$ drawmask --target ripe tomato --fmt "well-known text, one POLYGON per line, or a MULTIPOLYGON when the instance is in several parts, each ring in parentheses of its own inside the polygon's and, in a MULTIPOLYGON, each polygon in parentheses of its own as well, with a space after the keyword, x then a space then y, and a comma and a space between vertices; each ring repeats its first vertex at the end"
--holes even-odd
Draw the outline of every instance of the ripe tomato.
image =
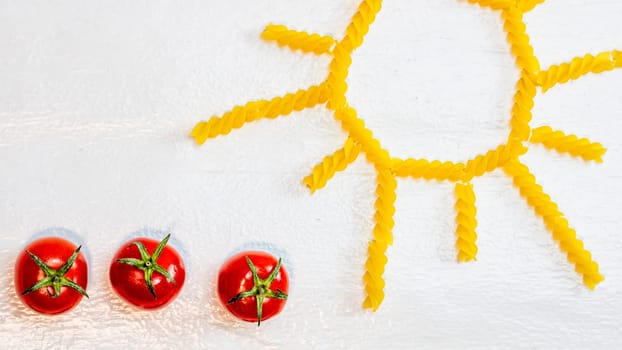
POLYGON ((45 314, 58 314, 69 310, 79 303, 83 295, 88 298, 86 292, 88 275, 86 258, 80 251, 81 247, 77 247, 71 242, 59 237, 47 237, 32 241, 18 257, 15 266, 15 288, 22 302, 37 312, 45 314))
POLYGON ((279 313, 283 308, 286 302, 289 284, 287 272, 281 265, 281 259, 277 259, 268 253, 257 251, 246 251, 232 257, 221 267, 218 277, 218 295, 221 302, 233 315, 245 321, 261 323, 261 321, 266 320, 279 313))
POLYGON ((109 276, 112 287, 121 298, 139 308, 146 309, 155 309, 163 307, 175 299, 183 286, 185 279, 185 269, 183 260, 175 249, 167 245, 170 235, 169 233, 161 242, 150 238, 140 238, 132 240, 123 245, 116 253, 111 263, 109 276))

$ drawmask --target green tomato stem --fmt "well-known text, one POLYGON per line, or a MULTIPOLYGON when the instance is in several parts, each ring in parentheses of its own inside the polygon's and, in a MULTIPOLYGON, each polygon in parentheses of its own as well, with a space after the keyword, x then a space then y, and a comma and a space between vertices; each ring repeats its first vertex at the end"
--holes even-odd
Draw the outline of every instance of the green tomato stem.
POLYGON ((141 259, 131 258, 122 258, 115 261, 132 266, 144 272, 144 278, 146 286, 153 297, 157 299, 152 280, 154 271, 159 273, 165 277, 171 283, 176 284, 176 282, 169 272, 160 266, 157 261, 168 242, 170 238, 171 234, 168 234, 158 245, 152 254, 150 255, 142 242, 137 241, 132 243, 138 248, 141 259))
POLYGON ((227 301, 227 304, 233 303, 245 298, 251 297, 255 297, 257 305, 257 325, 260 326, 263 314, 263 304, 265 298, 269 298, 286 300, 288 295, 279 289, 275 291, 271 290, 270 287, 280 270, 282 260, 279 258, 275 267, 267 278, 263 280, 259 277, 256 268, 249 257, 245 255, 245 259, 253 278, 253 286, 250 290, 239 293, 227 301))
POLYGON ((79 245, 67 261, 58 269, 56 270, 47 265, 44 261, 34 254, 27 250, 25 251, 44 273, 45 277, 34 284, 29 288, 23 291, 20 295, 25 295, 40 289, 45 288, 52 287, 54 291, 53 295, 48 289, 48 295, 52 298, 60 297, 61 287, 65 286, 73 289, 89 299, 89 296, 83 288, 69 279, 65 277, 65 275, 73 265, 80 251, 81 247, 79 245))

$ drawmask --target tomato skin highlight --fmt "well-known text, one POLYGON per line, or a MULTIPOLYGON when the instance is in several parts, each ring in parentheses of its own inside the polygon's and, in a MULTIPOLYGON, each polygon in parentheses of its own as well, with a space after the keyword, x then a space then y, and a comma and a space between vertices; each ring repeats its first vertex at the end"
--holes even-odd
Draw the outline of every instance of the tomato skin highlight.
POLYGON ((174 284, 159 272, 153 272, 152 282, 156 298, 150 293, 145 280, 145 273, 134 266, 118 262, 118 259, 128 258, 141 259, 140 251, 134 242, 141 242, 149 253, 153 254, 160 242, 154 239, 142 237, 128 241, 117 251, 111 262, 109 273, 109 278, 113 289, 121 299, 140 309, 153 310, 165 307, 176 298, 184 284, 186 272, 182 258, 176 250, 167 244, 157 260, 157 264, 167 271, 175 281, 174 284))
MULTIPOLYGON (((268 253, 260 251, 246 251, 235 255, 228 259, 219 270, 217 286, 217 290, 219 298, 224 307, 235 316, 240 319, 249 322, 258 322, 257 304, 255 296, 246 297, 231 303, 228 302, 238 294, 252 289, 254 285, 253 276, 245 257, 249 258, 255 266, 259 278, 266 280, 277 264, 278 259, 268 253)), ((285 306, 286 300, 265 297, 262 308, 263 310, 261 321, 264 321, 280 313, 285 306)), ((269 288, 271 290, 275 292, 279 290, 287 294, 289 289, 289 279, 285 268, 281 265, 280 269, 269 288)))
MULTIPOLYGON (((50 296, 54 294, 52 287, 44 287, 24 295, 23 292, 45 277, 44 273, 41 269, 26 252, 26 249, 38 257, 52 269, 58 269, 68 260, 78 247, 71 242, 59 237, 45 237, 31 242, 18 256, 16 261, 14 279, 16 292, 22 302, 39 313, 51 315, 65 312, 76 306, 84 296, 72 288, 65 286, 61 287, 59 296, 55 297, 50 296)), ((64 276, 86 290, 88 279, 88 265, 83 253, 79 253, 74 263, 64 276)))

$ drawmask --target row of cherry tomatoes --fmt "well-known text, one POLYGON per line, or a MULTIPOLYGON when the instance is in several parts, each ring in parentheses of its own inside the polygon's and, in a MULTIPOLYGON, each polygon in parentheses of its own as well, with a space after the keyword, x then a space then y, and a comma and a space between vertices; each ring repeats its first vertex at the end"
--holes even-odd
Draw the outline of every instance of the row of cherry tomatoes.
MULTIPOLYGON (((16 291, 23 303, 39 313, 48 314, 57 314, 65 312, 77 305, 87 295, 87 262, 79 247, 69 241, 59 237, 47 237, 32 241, 18 257, 15 266, 15 283, 16 291)), ((184 285, 186 273, 182 257, 172 246, 168 245, 170 234, 160 241, 149 238, 136 238, 125 243, 115 254, 110 264, 109 277, 113 289, 121 299, 138 308, 151 310, 162 308, 174 300, 184 285)), ((288 276, 286 271, 281 265, 281 260, 265 252, 257 251, 248 251, 237 254, 225 262, 219 271, 217 289, 219 298, 228 311, 240 319, 259 323, 279 313, 285 305, 288 289, 288 276)))

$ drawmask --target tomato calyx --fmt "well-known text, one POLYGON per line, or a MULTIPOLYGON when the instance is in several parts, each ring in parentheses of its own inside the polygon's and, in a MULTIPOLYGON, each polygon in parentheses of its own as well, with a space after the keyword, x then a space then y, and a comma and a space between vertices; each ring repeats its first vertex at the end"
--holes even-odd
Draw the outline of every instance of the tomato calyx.
POLYGON ((48 294, 51 298, 56 298, 60 296, 61 291, 61 287, 68 287, 73 289, 89 299, 89 297, 85 290, 80 285, 65 277, 65 275, 73 265, 80 251, 81 247, 79 245, 67 261, 59 268, 55 270, 48 265, 36 255, 27 250, 25 251, 44 273, 45 277, 37 282, 29 288, 23 291, 20 295, 25 295, 40 289, 52 287, 54 294, 50 293, 49 289, 47 290, 48 294))
POLYGON ((154 252, 150 255, 143 244, 144 243, 138 241, 133 243, 138 248, 141 258, 142 259, 128 258, 122 258, 115 261, 133 266, 144 272, 144 279, 147 287, 154 299, 158 299, 157 298, 152 282, 152 278, 154 271, 159 273, 165 277, 169 281, 174 284, 176 284, 175 279, 165 269, 158 265, 157 261, 168 242, 170 238, 171 234, 169 234, 161 241, 160 241, 154 252))
POLYGON ((245 298, 251 297, 255 297, 257 305, 257 325, 260 326, 262 317, 263 303, 265 298, 271 298, 285 300, 287 299, 288 295, 279 289, 275 291, 271 290, 270 287, 280 270, 281 262, 280 257, 275 267, 267 278, 263 280, 257 274, 256 268, 248 256, 245 256, 246 262, 252 274, 253 280, 253 286, 250 290, 242 292, 233 297, 227 301, 227 304, 233 303, 245 298))

